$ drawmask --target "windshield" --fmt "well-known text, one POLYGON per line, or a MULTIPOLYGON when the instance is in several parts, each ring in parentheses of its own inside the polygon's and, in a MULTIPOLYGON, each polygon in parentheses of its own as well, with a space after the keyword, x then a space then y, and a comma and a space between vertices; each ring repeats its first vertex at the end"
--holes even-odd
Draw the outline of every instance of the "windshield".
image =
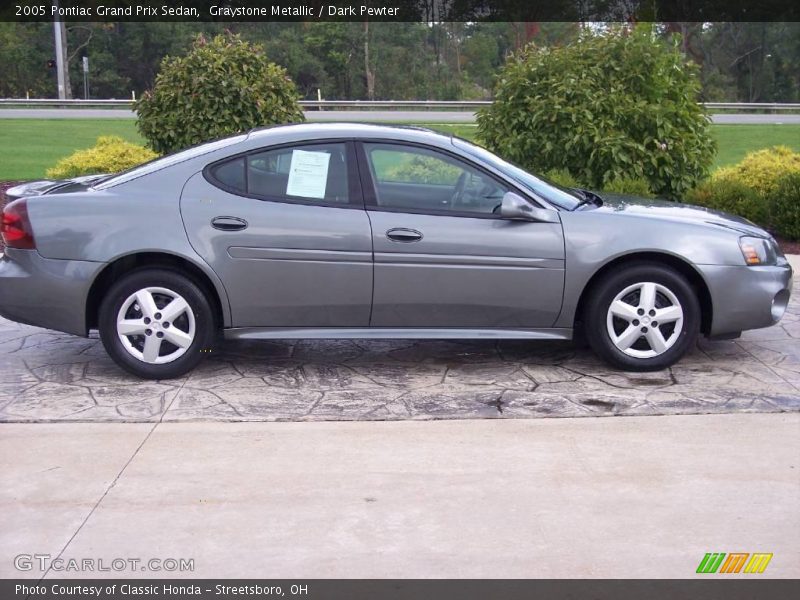
POLYGON ((509 162, 504 160, 487 150, 463 139, 453 136, 452 141, 455 146, 466 151, 472 155, 500 170, 522 186, 542 197, 556 206, 568 210, 573 210, 578 206, 582 199, 576 192, 540 177, 536 176, 509 162))
POLYGON ((201 144, 176 153, 157 158, 128 170, 103 178, 91 185, 95 189, 101 190, 118 185, 164 168, 240 142, 247 138, 247 134, 241 134, 208 143, 201 144))

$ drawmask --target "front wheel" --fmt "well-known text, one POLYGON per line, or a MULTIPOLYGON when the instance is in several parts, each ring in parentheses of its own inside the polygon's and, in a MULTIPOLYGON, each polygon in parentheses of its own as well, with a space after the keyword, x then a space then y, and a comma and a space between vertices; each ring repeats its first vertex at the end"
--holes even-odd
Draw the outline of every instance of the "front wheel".
POLYGON ((684 276, 667 266, 651 263, 635 263, 605 276, 592 291, 585 316, 588 341, 597 354, 612 365, 622 369, 634 371, 649 371, 663 369, 673 364, 683 356, 695 342, 700 326, 700 306, 695 292, 684 276))
POLYGON ((147 379, 168 379, 181 376, 196 366, 213 341, 215 329, 213 312, 209 301, 202 289, 191 280, 174 271, 163 269, 143 269, 126 276, 111 287, 101 303, 99 315, 100 337, 107 352, 120 367, 137 376, 147 379))

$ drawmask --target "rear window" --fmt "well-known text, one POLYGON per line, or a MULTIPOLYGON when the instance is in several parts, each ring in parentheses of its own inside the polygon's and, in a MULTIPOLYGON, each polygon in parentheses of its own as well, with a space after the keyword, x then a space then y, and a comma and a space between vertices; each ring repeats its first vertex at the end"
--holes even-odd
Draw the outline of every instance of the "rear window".
POLYGON ((214 185, 234 194, 270 200, 327 204, 349 204, 349 182, 347 164, 347 150, 344 143, 328 143, 324 144, 309 144, 258 151, 213 165, 207 172, 208 180, 214 185))

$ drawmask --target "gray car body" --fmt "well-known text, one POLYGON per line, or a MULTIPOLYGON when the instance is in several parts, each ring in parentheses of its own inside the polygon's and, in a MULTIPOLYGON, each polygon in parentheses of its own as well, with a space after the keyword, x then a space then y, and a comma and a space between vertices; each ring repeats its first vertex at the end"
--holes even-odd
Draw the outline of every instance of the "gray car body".
POLYGON ((641 258, 666 262, 684 273, 697 288, 703 307, 703 333, 721 337, 774 324, 773 300, 779 295, 787 301, 793 272, 782 255, 775 266, 746 267, 738 242, 743 235, 770 238, 765 231, 743 219, 697 207, 667 202, 608 197, 602 207, 575 211, 559 209, 447 137, 426 130, 351 124, 310 124, 258 130, 227 141, 198 148, 191 156, 155 170, 134 171, 83 191, 62 193, 47 181, 24 189, 37 250, 8 249, 0 264, 0 313, 13 320, 84 336, 95 323, 96 295, 124 261, 136 257, 158 261, 161 256, 198 274, 218 301, 219 319, 229 338, 329 337, 474 337, 570 339, 582 301, 599 275, 627 261, 641 258), (330 141, 377 140, 423 146, 450 154, 492 174, 542 210, 547 217, 539 222, 387 211, 356 201, 345 207, 266 201, 231 194, 211 184, 202 173, 209 164, 233 155, 284 144, 330 141), (249 223, 244 231, 218 231, 209 224, 214 217, 235 217, 249 223), (421 232, 421 240, 412 244, 388 240, 385 232, 396 227, 421 232))

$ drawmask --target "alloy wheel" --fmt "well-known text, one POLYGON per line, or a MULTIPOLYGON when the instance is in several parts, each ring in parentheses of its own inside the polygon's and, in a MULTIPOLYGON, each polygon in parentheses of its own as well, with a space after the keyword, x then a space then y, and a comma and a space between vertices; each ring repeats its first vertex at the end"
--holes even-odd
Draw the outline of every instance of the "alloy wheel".
POLYGON ((172 362, 184 355, 195 339, 196 329, 194 313, 188 302, 180 295, 173 291, 162 287, 148 287, 131 294, 123 303, 116 317, 116 330, 123 347, 128 353, 140 361, 151 364, 163 364, 172 362))
POLYGON ((627 355, 636 358, 650 358, 661 355, 672 347, 679 338, 683 327, 684 311, 676 295, 664 285, 652 282, 640 282, 628 286, 618 293, 609 305, 606 322, 608 335, 616 348, 627 355))

